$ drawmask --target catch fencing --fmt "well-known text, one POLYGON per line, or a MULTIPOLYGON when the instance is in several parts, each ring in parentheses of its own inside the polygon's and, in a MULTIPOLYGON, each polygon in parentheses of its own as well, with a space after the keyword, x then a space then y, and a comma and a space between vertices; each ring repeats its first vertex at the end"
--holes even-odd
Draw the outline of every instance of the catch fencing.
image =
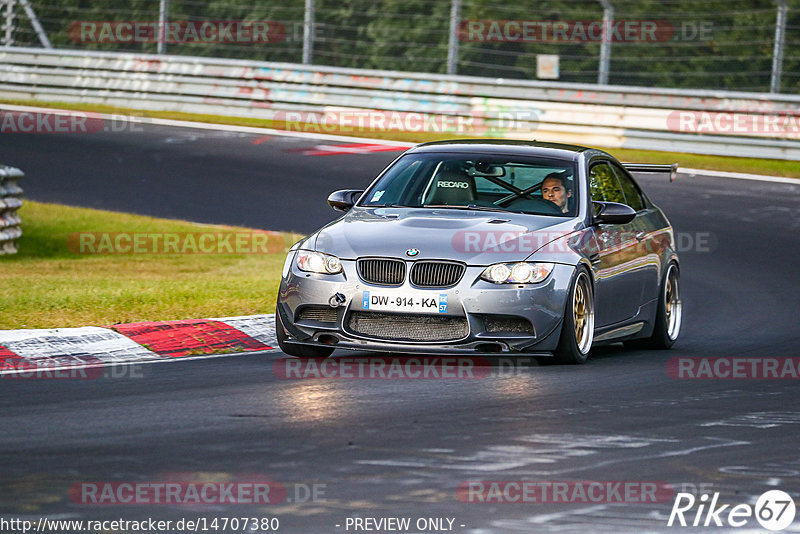
POLYGON ((512 3, 499 0, 427 0, 420 2, 393 0, 223 0, 202 3, 195 0, 101 1, 67 0, 0 0, 0 45, 163 54, 257 60, 350 68, 395 69, 432 74, 456 74, 485 77, 652 87, 666 87, 799 94, 800 85, 800 0, 520 0, 512 3))

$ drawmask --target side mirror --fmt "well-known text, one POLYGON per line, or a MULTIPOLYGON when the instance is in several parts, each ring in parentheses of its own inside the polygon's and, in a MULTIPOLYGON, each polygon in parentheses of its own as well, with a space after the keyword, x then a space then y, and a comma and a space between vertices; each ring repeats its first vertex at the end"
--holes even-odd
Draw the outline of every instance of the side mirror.
POLYGON ((355 204, 364 191, 362 190, 339 190, 330 194, 327 200, 328 204, 335 210, 345 212, 351 209, 355 204))
POLYGON ((595 224, 625 224, 630 222, 636 217, 636 212, 628 205, 612 202, 600 202, 596 201, 592 203, 594 212, 593 220, 595 224))

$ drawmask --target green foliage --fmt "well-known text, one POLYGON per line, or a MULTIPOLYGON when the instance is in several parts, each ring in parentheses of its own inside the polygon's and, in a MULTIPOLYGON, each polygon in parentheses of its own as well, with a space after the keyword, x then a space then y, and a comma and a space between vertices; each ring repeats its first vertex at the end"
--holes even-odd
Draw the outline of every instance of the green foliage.
POLYGON ((188 232, 251 231, 230 227, 220 227, 113 212, 41 203, 25 200, 21 210, 23 235, 19 242, 19 254, 0 256, 0 279, 14 282, 5 284, 0 299, 0 329, 45 328, 123 323, 145 320, 167 320, 271 313, 274 309, 286 249, 300 238, 298 234, 281 234, 285 250, 262 254, 78 254, 70 244, 77 232, 113 232, 166 235, 188 232))
MULTIPOLYGON (((673 28, 675 32, 659 42, 614 42, 611 50, 610 83, 624 85, 762 91, 769 90, 777 5, 771 0, 613 0, 616 20, 657 21, 659 28, 673 28)), ((314 63, 322 65, 442 73, 446 71, 451 0, 316 0, 314 63)), ((170 20, 224 20, 277 21, 285 25, 286 39, 271 43, 170 43, 168 53, 288 62, 301 61, 304 0, 170 0, 170 20)), ((560 42, 536 40, 525 42, 482 42, 463 38, 460 42, 458 73, 468 75, 536 80, 536 55, 559 54, 561 81, 596 83, 601 44, 596 40, 560 42)), ((157 21, 159 2, 155 0, 33 0, 34 7, 55 47, 156 52, 156 43, 115 44, 75 42, 68 34, 69 25, 77 21, 157 21)), ((598 0, 552 0, 505 3, 495 0, 463 0, 461 21, 601 21, 602 9, 598 0)), ((795 52, 800 44, 800 0, 789 0, 782 93, 797 93, 800 89, 800 56, 795 52)), ((17 45, 38 45, 36 37, 25 17, 20 12, 17 45)))

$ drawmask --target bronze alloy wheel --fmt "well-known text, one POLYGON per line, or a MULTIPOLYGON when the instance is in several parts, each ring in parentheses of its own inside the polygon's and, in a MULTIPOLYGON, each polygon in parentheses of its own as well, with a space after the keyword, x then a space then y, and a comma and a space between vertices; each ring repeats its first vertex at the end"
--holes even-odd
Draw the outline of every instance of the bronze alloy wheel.
POLYGON ((593 339, 594 329, 594 304, 593 302, 590 282, 586 273, 581 272, 578 276, 574 289, 573 302, 573 321, 575 333, 575 339, 577 343, 579 351, 583 354, 587 354, 591 347, 593 339))

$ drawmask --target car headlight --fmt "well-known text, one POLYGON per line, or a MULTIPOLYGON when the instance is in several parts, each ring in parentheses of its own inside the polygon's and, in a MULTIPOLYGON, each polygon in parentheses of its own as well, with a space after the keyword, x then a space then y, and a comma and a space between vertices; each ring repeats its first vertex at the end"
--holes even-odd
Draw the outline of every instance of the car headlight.
POLYGON ((335 256, 314 251, 302 250, 298 250, 296 262, 298 268, 303 271, 324 274, 336 274, 342 272, 342 268, 340 260, 335 256))
POLYGON ((547 278, 555 265, 552 263, 544 263, 540 262, 536 263, 520 262, 516 263, 500 263, 492 265, 486 268, 481 276, 482 279, 496 284, 509 283, 535 283, 540 282, 547 278))

